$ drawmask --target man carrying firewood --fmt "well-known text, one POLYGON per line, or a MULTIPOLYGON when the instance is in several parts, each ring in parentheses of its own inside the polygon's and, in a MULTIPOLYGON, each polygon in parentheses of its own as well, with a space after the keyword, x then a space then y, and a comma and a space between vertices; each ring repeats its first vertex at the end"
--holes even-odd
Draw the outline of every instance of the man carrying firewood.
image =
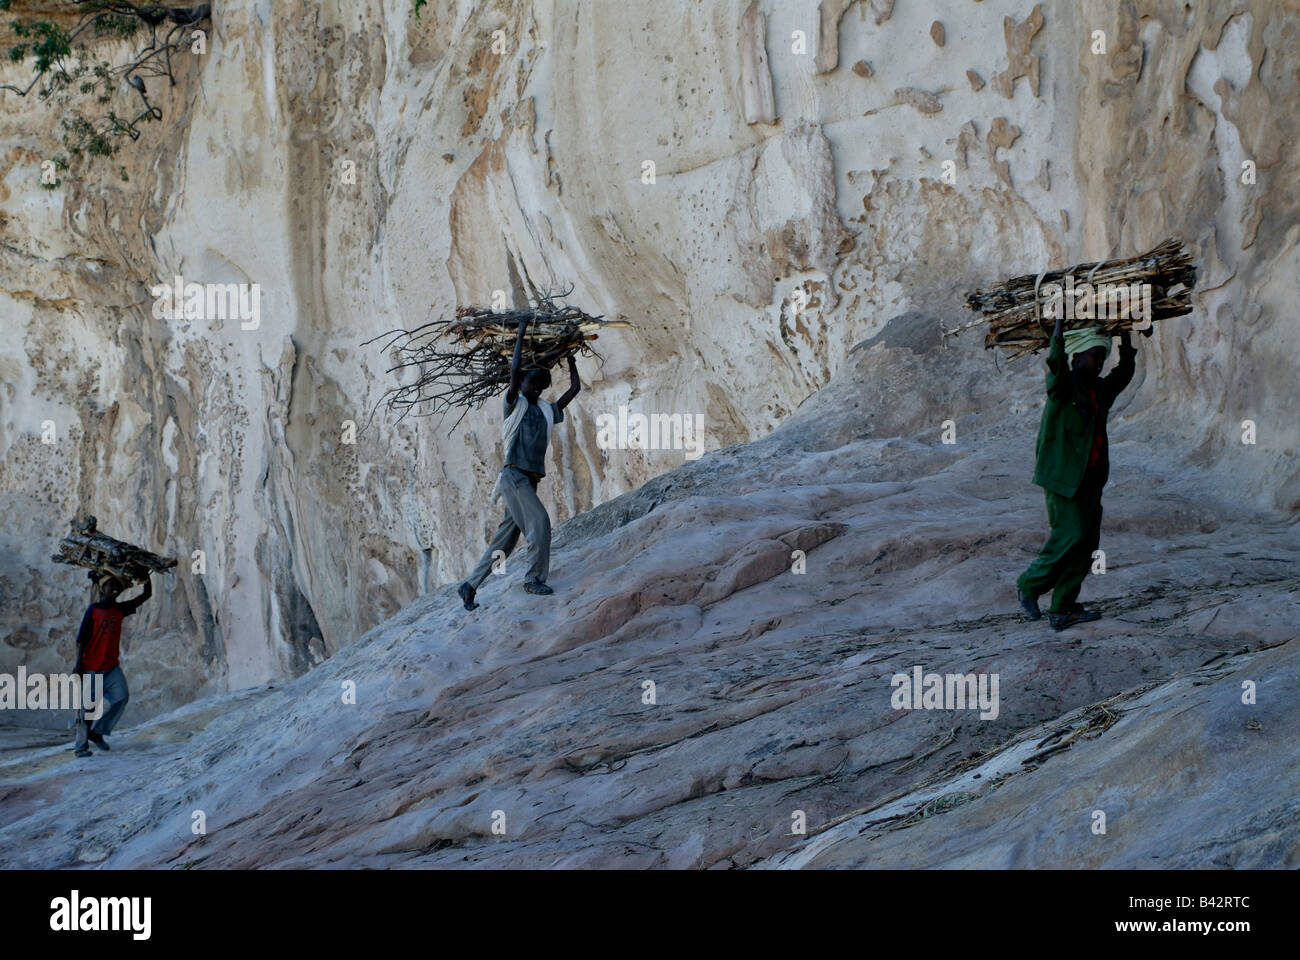
POLYGON ((1099 619, 1101 614, 1078 605, 1077 599, 1099 544, 1102 492, 1109 473, 1106 421, 1112 405, 1134 376, 1136 350, 1126 329, 1122 332, 1118 366, 1106 377, 1099 376, 1110 348, 1111 337, 1095 325, 1063 332, 1063 316, 1058 314, 1047 357, 1046 398, 1037 439, 1034 484, 1044 488, 1050 527, 1049 537, 1035 560, 1017 581, 1017 598, 1022 609, 1031 620, 1041 619, 1037 598, 1051 589, 1053 593, 1048 622, 1056 630, 1099 619))
MULTIPOLYGON (((129 699, 129 691, 120 663, 120 641, 123 618, 135 613, 152 595, 152 584, 146 573, 143 583, 143 593, 131 600, 120 602, 116 598, 129 586, 121 580, 111 576, 98 582, 98 600, 89 606, 83 618, 77 639, 77 653, 76 674, 102 674, 104 707, 102 714, 85 733, 89 741, 104 751, 111 749, 105 739, 117 724, 129 699)), ((90 756, 90 750, 80 734, 85 725, 78 723, 78 740, 73 751, 79 756, 90 756)))
POLYGON ((547 585, 551 536, 550 518, 537 495, 538 483, 545 474, 544 461, 553 425, 564 421, 563 409, 581 392, 574 356, 567 357, 571 383, 568 390, 554 403, 540 402, 540 394, 551 385, 550 371, 535 367, 524 371, 521 364, 523 342, 528 320, 522 317, 519 324, 512 360, 510 384, 504 396, 503 417, 504 466, 492 491, 492 502, 504 498, 506 512, 483 556, 467 580, 459 586, 458 593, 468 611, 476 608, 475 593, 491 571, 494 556, 498 551, 507 558, 514 549, 521 533, 528 541, 530 563, 523 586, 526 592, 541 595, 553 594, 553 589, 547 585))

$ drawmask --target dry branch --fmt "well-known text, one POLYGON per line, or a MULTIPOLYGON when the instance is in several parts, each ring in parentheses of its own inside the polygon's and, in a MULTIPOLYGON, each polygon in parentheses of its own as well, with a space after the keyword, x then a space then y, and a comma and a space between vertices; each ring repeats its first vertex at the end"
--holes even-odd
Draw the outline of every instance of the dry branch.
MULTIPOLYGON (((967 295, 966 306, 981 313, 980 317, 944 334, 945 338, 986 323, 985 348, 1001 347, 1011 353, 1010 359, 1048 348, 1054 320, 1045 317, 1044 308, 1047 299, 1042 290, 1052 284, 1064 287, 1067 274, 1077 287, 1088 281, 1094 287, 1151 284, 1151 313, 1149 319, 1153 322, 1191 313, 1191 292, 1195 285, 1197 269, 1178 238, 1170 238, 1146 253, 1132 258, 1080 264, 1061 270, 1017 276, 987 290, 977 290, 967 295)), ((1114 334, 1131 329, 1139 319, 1133 316, 1132 304, 1121 305, 1117 317, 1065 319, 1063 329, 1094 325, 1114 334)))
POLYGON ((531 308, 496 311, 485 307, 458 307, 454 319, 433 321, 412 330, 393 330, 367 341, 362 346, 387 338, 382 348, 395 362, 386 372, 415 369, 416 380, 387 390, 378 401, 401 418, 444 413, 454 407, 473 409, 509 387, 510 365, 520 320, 528 320, 521 356, 522 366, 550 369, 571 356, 586 355, 599 356, 590 345, 604 328, 632 326, 627 321, 608 321, 555 301, 560 296, 539 295, 531 308))
POLYGON ((178 560, 161 556, 98 532, 96 517, 89 516, 82 520, 72 520, 70 534, 60 541, 57 553, 52 556, 52 561, 87 568, 95 580, 110 575, 128 584, 146 579, 150 573, 164 571, 176 566, 178 560))

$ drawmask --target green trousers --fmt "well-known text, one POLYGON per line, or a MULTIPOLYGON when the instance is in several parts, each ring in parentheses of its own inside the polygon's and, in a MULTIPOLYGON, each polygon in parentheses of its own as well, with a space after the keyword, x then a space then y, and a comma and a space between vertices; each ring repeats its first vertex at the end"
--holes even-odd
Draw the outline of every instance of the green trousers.
POLYGON ((1054 591, 1049 613, 1067 613, 1076 602, 1083 582, 1090 571, 1094 552, 1098 549, 1102 514, 1101 487, 1090 484, 1083 486, 1075 497, 1069 498, 1045 490, 1050 530, 1048 538, 1035 560, 1016 582, 1025 596, 1036 598, 1049 590, 1054 591))

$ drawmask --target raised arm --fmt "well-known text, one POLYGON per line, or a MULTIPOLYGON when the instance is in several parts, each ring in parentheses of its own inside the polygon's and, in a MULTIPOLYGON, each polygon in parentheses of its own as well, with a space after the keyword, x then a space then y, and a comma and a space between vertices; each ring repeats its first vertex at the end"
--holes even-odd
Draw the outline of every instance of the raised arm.
POLYGON ((76 661, 73 673, 80 673, 82 669, 82 663, 85 647, 91 638, 92 630, 92 624, 91 609, 87 608, 80 626, 76 642, 76 661))
POLYGON ((557 402, 557 407, 562 410, 579 394, 581 387, 578 373, 574 357, 571 355, 567 358, 570 376, 570 385, 567 391, 561 396, 557 402))
POLYGON ((521 362, 523 341, 528 321, 527 317, 522 317, 519 322, 516 342, 513 353, 511 368, 511 379, 506 395, 507 402, 513 404, 517 397, 522 383, 522 369, 521 362))
POLYGON ((1100 387, 1106 394, 1109 402, 1113 402, 1118 395, 1130 384, 1135 371, 1135 358, 1137 350, 1132 343, 1131 334, 1127 329, 1120 333, 1121 341, 1117 365, 1112 372, 1100 380, 1100 387))
POLYGON ((1064 351, 1063 328, 1063 310, 1061 310, 1056 319, 1049 347, 1047 359, 1048 372, 1046 378, 1046 391, 1049 397, 1067 399, 1071 392, 1068 362, 1064 351))
POLYGON ((144 589, 141 595, 131 600, 119 603, 118 605, 122 610, 124 615, 129 615, 134 613, 144 603, 152 597, 152 585, 151 580, 147 575, 143 582, 144 589))

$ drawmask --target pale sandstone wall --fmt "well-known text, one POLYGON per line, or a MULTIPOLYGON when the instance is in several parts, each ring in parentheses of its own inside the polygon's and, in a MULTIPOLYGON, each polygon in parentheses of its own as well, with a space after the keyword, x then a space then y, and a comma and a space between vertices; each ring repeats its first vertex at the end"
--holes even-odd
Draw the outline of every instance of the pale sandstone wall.
POLYGON ((518 286, 511 275, 576 284, 575 301, 639 328, 601 341, 605 364, 582 363, 585 390, 558 436, 546 497, 558 522, 681 464, 681 452, 601 451, 595 416, 618 408, 705 414, 710 449, 765 435, 834 374, 853 345, 910 309, 958 319, 961 291, 1015 272, 1141 249, 1173 232, 1187 237, 1204 267, 1197 313, 1157 332, 1121 428, 1180 443, 1243 501, 1293 511, 1300 499, 1293 400, 1297 254, 1296 5, 1271 3, 811 2, 614 3, 601 0, 430 4, 416 22, 406 2, 227 2, 218 4, 210 50, 163 101, 165 120, 122 153, 128 183, 107 163, 51 192, 39 189, 37 163, 56 149, 54 120, 34 104, 3 94, 4 167, 0 170, 0 510, 0 668, 54 669, 66 660, 84 596, 78 576, 50 568, 52 538, 79 507, 97 514, 104 529, 180 556, 205 549, 208 573, 172 575, 127 642, 142 711, 303 671, 425 591, 464 575, 497 519, 486 498, 499 459, 495 405, 452 424, 374 421, 353 447, 339 442, 344 420, 362 422, 386 385, 384 358, 360 341, 518 286), (178 272, 190 280, 261 284, 262 326, 152 319, 147 286, 178 272), (1257 421, 1259 445, 1240 447, 1238 423, 1257 421), (1092 30, 1106 31, 1108 54, 1089 53, 1092 30), (59 427, 57 445, 38 442, 45 419, 59 427), (1240 183, 1241 161, 1256 162, 1258 183, 1240 183), (798 317, 790 299, 800 285, 812 298, 798 317), (341 183, 341 161, 356 162, 357 184, 341 183), (807 54, 790 52, 794 30, 807 32, 807 54), (492 31, 504 30, 506 53, 491 53, 492 31), (957 182, 940 180, 951 158, 957 182), (650 159, 658 182, 641 182, 650 159))

